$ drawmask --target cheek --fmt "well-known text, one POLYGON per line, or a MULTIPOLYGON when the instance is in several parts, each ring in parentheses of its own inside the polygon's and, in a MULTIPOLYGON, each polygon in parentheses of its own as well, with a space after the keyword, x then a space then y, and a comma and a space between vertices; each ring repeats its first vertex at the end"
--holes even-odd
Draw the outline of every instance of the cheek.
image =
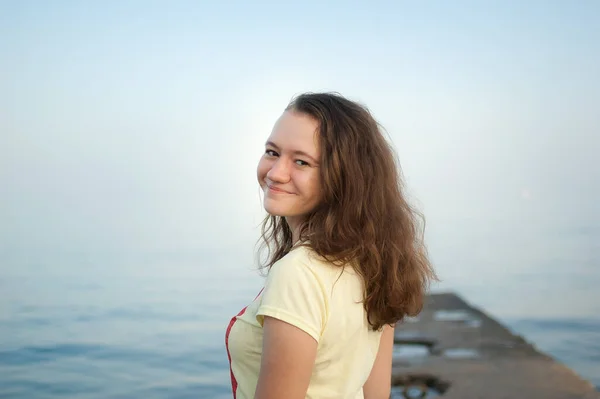
POLYGON ((320 180, 320 176, 317 173, 306 176, 304 180, 303 185, 306 189, 306 194, 311 197, 312 200, 316 201, 320 200, 321 195, 320 180))
POLYGON ((321 202, 322 196, 322 191, 320 181, 319 179, 315 179, 313 187, 313 196, 315 197, 315 201, 317 202, 321 202))
POLYGON ((260 185, 264 184, 264 180, 269 169, 269 167, 268 163, 264 158, 262 156, 257 166, 257 179, 260 185))

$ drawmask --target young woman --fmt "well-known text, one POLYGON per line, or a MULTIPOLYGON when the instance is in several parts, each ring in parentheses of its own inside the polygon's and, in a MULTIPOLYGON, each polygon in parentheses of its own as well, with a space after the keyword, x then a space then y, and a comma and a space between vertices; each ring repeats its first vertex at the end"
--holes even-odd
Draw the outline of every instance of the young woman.
POLYGON ((264 287, 253 302, 232 319, 225 336, 230 365, 233 395, 236 399, 346 399, 388 399, 390 394, 394 326, 407 315, 413 316, 420 312, 427 284, 436 277, 427 258, 415 212, 404 197, 401 179, 392 149, 382 134, 377 123, 366 108, 337 94, 319 93, 300 95, 291 102, 274 126, 257 169, 258 181, 264 193, 264 207, 268 214, 263 224, 262 234, 263 248, 268 249, 266 265, 268 272, 264 287))

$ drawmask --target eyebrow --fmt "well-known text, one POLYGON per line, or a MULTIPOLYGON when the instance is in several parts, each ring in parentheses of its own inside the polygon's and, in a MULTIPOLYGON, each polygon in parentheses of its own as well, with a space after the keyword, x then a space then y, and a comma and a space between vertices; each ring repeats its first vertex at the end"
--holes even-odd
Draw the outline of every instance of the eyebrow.
MULTIPOLYGON (((314 164, 318 164, 318 161, 313 157, 307 153, 302 151, 297 150, 293 152, 293 154, 303 156, 309 158, 314 164)), ((274 148, 279 151, 279 147, 274 143, 271 141, 267 141, 265 145, 268 146, 270 146, 274 148)))

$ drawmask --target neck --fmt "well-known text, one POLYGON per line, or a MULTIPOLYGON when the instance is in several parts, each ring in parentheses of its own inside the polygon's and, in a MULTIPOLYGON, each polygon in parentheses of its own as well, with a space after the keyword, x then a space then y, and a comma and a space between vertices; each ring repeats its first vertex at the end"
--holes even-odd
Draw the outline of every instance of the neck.
POLYGON ((294 244, 299 240, 300 230, 301 225, 302 221, 299 217, 286 217, 285 219, 292 232, 292 241, 294 244))

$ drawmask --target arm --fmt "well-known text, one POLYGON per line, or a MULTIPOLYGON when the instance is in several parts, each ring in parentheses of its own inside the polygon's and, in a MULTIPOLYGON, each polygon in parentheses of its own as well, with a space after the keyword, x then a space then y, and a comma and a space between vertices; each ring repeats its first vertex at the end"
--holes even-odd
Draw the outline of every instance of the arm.
POLYGON ((394 339, 394 327, 386 325, 381 335, 379 349, 371 372, 367 380, 363 386, 364 399, 386 399, 390 397, 391 387, 392 356, 394 339))
POLYGON ((255 399, 304 399, 308 388, 317 351, 317 341, 306 332, 290 324, 272 317, 265 317, 263 328, 263 350, 260 371, 255 395, 255 399))
POLYGON ((254 399, 305 399, 317 355, 318 342, 328 318, 328 296, 319 277, 303 259, 293 255, 281 259, 270 269, 257 313, 257 320, 263 327, 263 344, 260 369, 254 399))

